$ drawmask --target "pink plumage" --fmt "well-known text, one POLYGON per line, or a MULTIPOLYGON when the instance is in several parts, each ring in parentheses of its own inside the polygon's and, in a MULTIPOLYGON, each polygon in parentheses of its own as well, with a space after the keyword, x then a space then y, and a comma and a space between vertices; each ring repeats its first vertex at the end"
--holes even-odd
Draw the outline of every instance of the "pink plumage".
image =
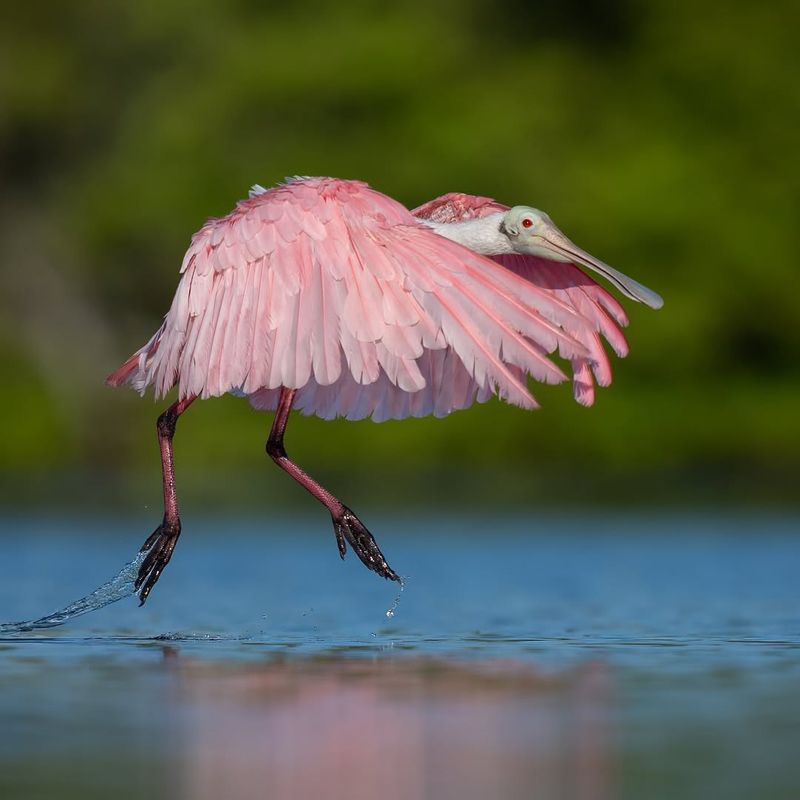
MULTIPOLYGON (((628 345, 621 328, 627 326, 628 319, 623 308, 608 291, 572 264, 554 261, 530 255, 504 254, 489 257, 538 286, 551 292, 574 311, 583 323, 579 326, 566 325, 566 330, 584 346, 586 353, 572 358, 574 398, 583 405, 591 406, 595 398, 594 379, 601 387, 611 384, 611 365, 598 334, 604 337, 618 356, 623 357, 628 354, 628 345)), ((490 198, 450 192, 411 211, 416 217, 443 223, 450 223, 480 218, 496 212, 506 211, 510 208, 490 198)))
POLYGON ((344 557, 348 543, 368 568, 388 579, 399 581, 368 529, 352 511, 288 457, 283 436, 292 407, 325 418, 385 420, 432 414, 442 416, 496 396, 525 408, 536 407, 527 379, 556 384, 568 378, 551 357, 556 354, 571 363, 575 399, 586 406, 594 403, 595 383, 606 386, 612 377, 601 335, 621 357, 628 351, 621 329, 628 321, 615 299, 571 262, 599 271, 627 296, 658 309, 662 302, 658 295, 572 244, 542 212, 521 205, 510 209, 488 198, 450 193, 412 211, 361 182, 324 178, 298 178, 268 190, 256 188, 225 217, 209 220, 192 238, 172 305, 155 335, 106 380, 112 385, 129 384, 142 391, 151 386, 159 397, 178 385, 178 399, 157 420, 163 477, 164 519, 141 548, 146 552, 134 585, 143 604, 170 559, 181 530, 174 476, 173 439, 178 419, 197 398, 231 393, 248 397, 254 408, 276 410, 266 449, 271 458, 330 511, 339 553, 344 557))
POLYGON ((482 256, 430 230, 419 218, 448 222, 474 218, 508 208, 488 199, 450 193, 413 211, 358 181, 315 178, 294 180, 241 201, 228 216, 209 220, 194 236, 181 266, 182 276, 171 308, 155 336, 107 380, 112 386, 127 382, 142 391, 151 385, 159 397, 178 384, 179 397, 245 394, 256 408, 275 409, 281 387, 298 389, 294 406, 308 415, 380 420, 432 414, 443 416, 495 394, 522 407, 536 407, 524 376, 552 384, 565 379, 563 372, 547 355, 557 351, 573 363, 576 400, 589 405, 594 399, 592 372, 602 386, 610 382, 610 366, 597 334, 603 333, 620 356, 627 350, 618 325, 625 324, 624 312, 611 296, 574 266, 529 256, 482 256))

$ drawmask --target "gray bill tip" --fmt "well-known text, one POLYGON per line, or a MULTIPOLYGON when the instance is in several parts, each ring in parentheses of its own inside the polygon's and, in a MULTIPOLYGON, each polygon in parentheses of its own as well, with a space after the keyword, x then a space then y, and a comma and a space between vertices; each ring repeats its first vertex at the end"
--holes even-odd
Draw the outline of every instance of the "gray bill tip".
POLYGON ((642 303, 655 310, 661 309, 665 302, 662 297, 656 292, 630 279, 629 280, 632 285, 628 287, 632 298, 642 303))

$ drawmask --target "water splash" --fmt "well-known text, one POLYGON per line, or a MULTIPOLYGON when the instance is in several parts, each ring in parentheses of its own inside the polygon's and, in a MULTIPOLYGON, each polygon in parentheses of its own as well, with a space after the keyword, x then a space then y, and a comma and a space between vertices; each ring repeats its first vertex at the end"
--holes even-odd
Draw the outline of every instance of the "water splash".
POLYGON ((116 576, 87 595, 75 601, 62 609, 35 620, 0 624, 0 634, 25 632, 59 626, 76 617, 96 610, 135 594, 134 582, 148 551, 140 551, 134 560, 125 565, 116 576))
POLYGON ((398 607, 400 600, 406 584, 405 579, 401 579, 400 584, 400 588, 398 593, 389 609, 387 609, 386 614, 386 618, 392 619, 394 616, 398 607))
POLYGON ((152 637, 152 641, 183 642, 230 642, 249 641, 253 637, 243 634, 236 634, 193 632, 181 632, 177 631, 160 634, 152 637))

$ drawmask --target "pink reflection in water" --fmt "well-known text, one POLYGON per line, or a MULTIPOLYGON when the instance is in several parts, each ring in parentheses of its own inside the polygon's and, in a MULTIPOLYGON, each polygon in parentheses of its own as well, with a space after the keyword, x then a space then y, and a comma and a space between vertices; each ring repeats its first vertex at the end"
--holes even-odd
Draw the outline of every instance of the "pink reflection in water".
POLYGON ((612 796, 610 679, 604 666, 595 662, 558 675, 541 674, 525 665, 511 662, 455 663, 432 659, 326 660, 276 662, 256 665, 194 663, 178 660, 178 706, 185 716, 180 745, 183 760, 182 793, 185 797, 214 800, 262 797, 274 800, 316 798, 356 800, 434 798, 571 798, 601 800, 612 796))

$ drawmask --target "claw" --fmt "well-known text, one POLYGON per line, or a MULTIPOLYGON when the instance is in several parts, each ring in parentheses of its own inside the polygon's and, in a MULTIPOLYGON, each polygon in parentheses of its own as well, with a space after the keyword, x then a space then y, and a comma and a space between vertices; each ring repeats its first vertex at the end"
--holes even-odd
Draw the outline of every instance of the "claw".
POLYGON ((342 528, 342 527, 334 518, 333 520, 335 536, 336 536, 337 545, 340 557, 343 560, 346 554, 346 543, 342 528))
POLYGON ((356 554, 365 566, 384 578, 401 583, 401 579, 388 564, 370 531, 363 524, 349 508, 345 507, 343 511, 339 517, 332 515, 332 519, 340 555, 343 559, 346 551, 345 541, 350 544, 356 554))
POLYGON ((141 548, 140 552, 148 551, 146 557, 141 566, 134 584, 134 589, 139 594, 140 606, 144 604, 171 557, 181 531, 180 522, 170 524, 165 521, 154 531, 141 548))

